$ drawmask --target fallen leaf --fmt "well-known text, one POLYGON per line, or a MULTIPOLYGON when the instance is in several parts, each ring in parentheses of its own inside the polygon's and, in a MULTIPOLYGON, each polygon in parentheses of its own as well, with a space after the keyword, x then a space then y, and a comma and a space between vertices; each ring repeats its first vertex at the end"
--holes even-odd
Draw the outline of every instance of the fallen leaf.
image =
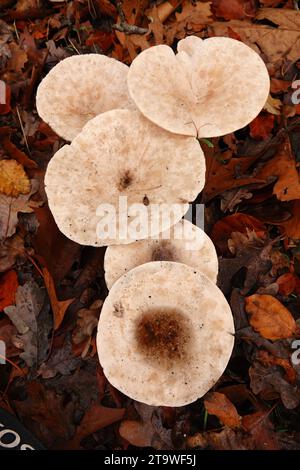
POLYGON ((18 285, 18 279, 17 275, 15 271, 11 270, 4 274, 0 278, 0 311, 6 307, 11 305, 15 303, 15 296, 17 289, 18 285))
POLYGON ((35 201, 30 200, 31 196, 36 193, 39 187, 39 183, 35 180, 31 180, 31 189, 29 193, 24 195, 20 195, 17 197, 11 197, 1 194, 0 195, 0 240, 11 236, 15 233, 18 222, 18 212, 29 213, 33 212, 33 207, 41 204, 35 201))
POLYGON ((300 292, 300 279, 293 273, 289 272, 282 275, 277 278, 276 283, 278 285, 279 289, 279 293, 286 296, 290 295, 290 294, 295 291, 298 295, 300 292))
POLYGON ((153 436, 153 428, 150 424, 146 424, 139 421, 131 420, 123 420, 119 428, 119 432, 122 438, 126 440, 131 444, 137 447, 151 447, 153 436))
POLYGON ((18 257, 22 258, 25 254, 24 241, 19 235, 15 235, 14 237, 8 238, 2 241, 0 236, 0 272, 4 272, 8 270, 13 267, 18 257))
POLYGON ((297 326, 293 317, 287 308, 278 300, 276 298, 269 295, 263 295, 255 294, 245 298, 245 308, 250 317, 250 323, 254 330, 260 333, 263 337, 274 341, 279 339, 292 337, 297 332, 297 326))
POLYGON ((279 99, 275 98, 274 98, 269 94, 267 101, 265 104, 263 109, 267 111, 269 113, 273 115, 280 115, 282 104, 282 103, 279 99))
POLYGON ((1 140, 1 145, 11 158, 15 159, 18 163, 27 168, 36 168, 37 166, 36 162, 32 160, 22 151, 14 144, 11 142, 8 136, 6 136, 1 140))
POLYGON ((62 301, 59 301, 57 297, 54 282, 52 277, 47 269, 48 268, 43 267, 42 269, 45 285, 48 292, 49 297, 54 317, 54 329, 57 330, 61 324, 64 318, 66 311, 69 306, 74 300, 74 298, 62 301))
POLYGON ((241 425, 240 421, 241 419, 235 407, 228 398, 224 394, 216 392, 212 392, 205 397, 204 402, 205 407, 208 413, 217 416, 220 421, 225 425, 231 428, 237 428, 241 425))
POLYGON ((277 179, 274 185, 273 192, 280 201, 288 201, 296 199, 300 199, 300 184, 298 171, 296 167, 296 163, 288 137, 283 142, 277 154, 269 160, 266 163, 258 173, 258 176, 263 179, 271 178, 276 175, 277 179))
POLYGON ((19 44, 13 42, 8 45, 10 46, 9 47, 11 52, 11 57, 8 62, 7 65, 8 70, 11 70, 17 72, 21 72, 28 60, 27 53, 21 48, 19 44))
POLYGON ((247 19, 254 16, 256 11, 256 4, 254 0, 212 0, 212 9, 215 15, 226 20, 247 18, 247 19))
POLYGON ((282 228, 282 231, 290 238, 294 240, 299 240, 300 238, 300 199, 298 199, 293 201, 292 200, 292 204, 290 208, 290 211, 292 215, 288 220, 278 223, 282 228))
POLYGON ((273 114, 269 114, 265 115, 261 114, 255 118, 250 124, 250 134, 252 138, 260 140, 266 139, 271 136, 270 135, 273 129, 274 125, 275 118, 273 114))
POLYGON ((278 357, 274 356, 266 351, 260 349, 257 353, 257 359, 263 364, 268 366, 269 365, 276 365, 282 367, 284 370, 286 375, 285 378, 289 383, 294 383, 296 380, 296 371, 288 360, 278 357))
POLYGON ((81 361, 80 358, 76 357, 72 354, 72 347, 70 339, 68 335, 67 335, 61 348, 53 346, 51 354, 48 360, 41 365, 38 370, 38 374, 42 376, 45 379, 53 378, 59 373, 62 375, 69 375, 77 368, 81 361))
POLYGON ((78 311, 77 316, 78 317, 76 327, 73 332, 72 336, 72 340, 74 344, 79 344, 84 341, 91 337, 93 332, 98 324, 100 312, 103 304, 103 300, 98 299, 88 308, 83 308, 78 311))
POLYGON ((30 191, 30 182, 23 168, 19 163, 14 160, 0 160, 0 193, 9 196, 17 197, 21 194, 28 194, 30 191))
POLYGON ((64 448, 71 449, 76 449, 80 448, 81 441, 86 437, 94 433, 99 430, 108 426, 122 419, 126 410, 122 408, 110 408, 102 406, 103 405, 93 404, 90 408, 85 414, 79 426, 77 427, 76 432, 71 441, 70 440, 64 448))
POLYGON ((284 405, 287 409, 295 409, 300 403, 300 394, 297 386, 289 383, 284 379, 282 371, 275 366, 266 366, 256 361, 255 361, 249 370, 250 384, 253 393, 260 394, 267 399, 276 399, 279 395, 284 405))
POLYGON ((21 345, 24 352, 19 355, 26 363, 30 367, 36 366, 38 361, 38 350, 37 335, 38 331, 37 324, 37 318, 39 315, 43 305, 44 299, 44 293, 34 281, 27 281, 23 286, 19 286, 16 293, 16 305, 9 306, 4 309, 5 314, 8 316, 17 329, 20 336, 21 345))
POLYGON ((0 115, 5 115, 9 113, 10 113, 11 109, 10 103, 11 97, 11 91, 9 85, 2 80, 0 80, 0 115))
POLYGON ((242 417, 242 421, 243 427, 249 434, 253 440, 254 449, 267 450, 279 450, 277 438, 273 425, 269 418, 269 411, 259 411, 242 417))

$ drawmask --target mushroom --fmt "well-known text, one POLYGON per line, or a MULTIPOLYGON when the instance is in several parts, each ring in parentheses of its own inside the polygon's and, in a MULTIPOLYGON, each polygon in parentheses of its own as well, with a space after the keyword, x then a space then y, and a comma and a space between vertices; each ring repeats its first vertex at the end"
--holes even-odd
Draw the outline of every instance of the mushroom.
POLYGON ((198 141, 194 138, 172 134, 154 125, 136 110, 115 109, 102 114, 89 121, 71 144, 62 147, 49 162, 45 177, 45 186, 50 209, 60 230, 69 238, 81 244, 98 246, 128 243, 160 233, 178 222, 188 210, 188 202, 193 201, 204 186, 205 176, 205 159, 198 141))
POLYGON ((165 261, 157 261, 144 264, 133 269, 116 281, 104 303, 98 324, 97 345, 99 359, 107 378, 112 385, 131 398, 153 406, 182 406, 192 402, 206 393, 217 381, 222 374, 229 360, 234 342, 234 324, 230 308, 221 291, 202 273, 189 266, 180 263, 165 261))
POLYGON ((180 262, 190 266, 204 273, 212 282, 216 282, 218 271, 218 260, 215 248, 211 240, 205 232, 201 229, 187 220, 182 219, 168 231, 162 233, 156 238, 140 240, 130 244, 109 246, 106 251, 104 261, 105 278, 107 286, 110 290, 112 286, 121 276, 135 267, 148 262, 155 261, 171 261, 180 262))
POLYGON ((128 75, 128 85, 130 94, 139 110, 149 119, 160 127, 174 133, 199 137, 210 137, 219 136, 230 133, 245 126, 255 118, 264 106, 268 96, 270 84, 268 72, 264 63, 257 53, 246 45, 239 41, 224 37, 214 37, 203 40, 195 36, 190 36, 178 42, 176 56, 171 48, 165 45, 158 45, 145 50, 136 57, 130 67, 128 75))
POLYGON ((128 94, 127 81, 128 66, 112 58, 99 54, 87 54, 68 57, 57 64, 46 76, 38 87, 36 101, 37 109, 40 116, 50 127, 62 137, 71 141, 81 130, 88 121, 97 115, 115 108, 124 108, 133 106, 128 94))

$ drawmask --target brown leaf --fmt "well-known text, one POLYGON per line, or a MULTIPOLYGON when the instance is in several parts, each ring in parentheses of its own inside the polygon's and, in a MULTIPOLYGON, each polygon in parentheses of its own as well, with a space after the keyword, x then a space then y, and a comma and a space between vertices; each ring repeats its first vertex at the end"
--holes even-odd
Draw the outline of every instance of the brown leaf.
POLYGON ((292 217, 285 221, 278 223, 282 228, 282 231, 290 238, 294 240, 299 240, 300 238, 300 199, 298 199, 293 201, 291 206, 290 209, 291 214, 292 212, 292 217))
POLYGON ((293 273, 289 272, 284 274, 277 278, 276 283, 278 285, 279 289, 279 293, 286 296, 290 295, 291 293, 295 291, 299 294, 300 292, 300 279, 293 273))
POLYGON ((61 324, 64 318, 66 311, 69 306, 74 300, 74 298, 62 301, 59 301, 57 298, 56 291, 53 279, 46 267, 43 267, 42 270, 44 280, 46 288, 47 289, 51 305, 54 317, 54 329, 57 330, 61 324))
POLYGON ((22 258, 25 254, 24 241, 19 235, 15 235, 15 236, 2 241, 0 236, 0 272, 4 272, 12 267, 15 263, 18 257, 22 258))
POLYGON ((99 430, 108 426, 122 419, 126 410, 122 408, 110 408, 102 406, 103 405, 93 404, 89 410, 85 414, 80 424, 77 428, 74 437, 67 443, 67 447, 63 448, 76 449, 80 448, 80 444, 83 439, 88 436, 99 430))
POLYGON ((120 424, 119 431, 120 435, 131 444, 137 447, 151 447, 154 432, 153 427, 149 424, 143 423, 139 421, 131 420, 125 420, 120 424))
POLYGON ((6 307, 15 303, 15 296, 18 286, 18 279, 17 275, 15 271, 11 270, 6 273, 0 277, 0 311, 6 307))
POLYGON ((250 134, 252 138, 260 140, 267 139, 270 135, 272 131, 274 126, 274 122, 275 118, 273 114, 269 114, 265 115, 261 114, 255 118, 250 124, 250 134))
POLYGON ((228 398, 224 394, 216 392, 212 392, 205 398, 204 403, 206 409, 208 413, 217 416, 222 423, 227 426, 231 428, 236 428, 240 427, 240 417, 235 407, 228 398))
POLYGON ((1 145, 11 158, 15 159, 16 161, 22 165, 27 168, 36 168, 37 166, 36 162, 35 162, 28 157, 24 152, 17 148, 15 144, 11 142, 8 136, 5 136, 1 142, 1 145))
POLYGON ((254 0, 212 0, 213 11, 217 17, 223 18, 226 20, 236 19, 249 18, 254 16, 256 11, 256 5, 254 0))
POLYGON ((11 197, 1 194, 0 195, 0 240, 11 236, 15 233, 18 222, 18 212, 29 213, 33 212, 33 207, 39 205, 40 203, 35 201, 31 201, 30 197, 37 192, 39 185, 38 181, 34 180, 31 180, 31 189, 28 194, 20 195, 17 197, 11 197))
POLYGON ((8 69, 17 72, 21 72, 25 64, 27 63, 28 59, 27 54, 18 44, 14 43, 10 43, 9 45, 11 53, 11 57, 8 62, 7 65, 8 69))
POLYGON ((279 450, 276 433, 274 432, 274 428, 269 418, 269 412, 259 411, 249 415, 243 416, 242 421, 243 426, 245 430, 249 433, 254 442, 254 448, 264 450, 279 450))
POLYGON ((296 372, 295 370, 287 359, 279 358, 281 357, 276 357, 266 351, 262 350, 257 351, 257 359, 263 364, 268 366, 269 365, 276 365, 281 367, 284 369, 286 376, 286 380, 291 383, 294 383, 296 379, 296 372))
POLYGON ((250 323, 254 330, 260 333, 263 337, 274 341, 280 339, 292 337, 296 332, 297 328, 295 320, 287 308, 282 305, 280 301, 270 295, 263 295, 255 294, 245 299, 245 307, 246 311, 250 316, 250 323))
POLYGON ((300 199, 300 186, 299 175, 296 166, 295 158, 292 152, 291 146, 288 138, 286 138, 282 145, 278 154, 269 160, 267 162, 264 166, 258 173, 259 178, 266 179, 276 175, 277 180, 273 188, 273 192, 280 201, 288 201, 296 199, 300 199))

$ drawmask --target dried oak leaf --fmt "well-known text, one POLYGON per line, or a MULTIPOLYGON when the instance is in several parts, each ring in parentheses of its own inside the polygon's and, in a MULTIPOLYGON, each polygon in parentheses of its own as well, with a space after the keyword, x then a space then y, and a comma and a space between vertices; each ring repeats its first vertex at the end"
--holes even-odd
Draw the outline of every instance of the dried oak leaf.
POLYGON ((259 172, 257 176, 263 179, 267 179, 276 175, 277 180, 273 188, 273 192, 280 201, 288 201, 298 199, 300 199, 300 184, 298 171, 297 171, 295 158, 292 152, 291 146, 288 138, 286 138, 282 145, 278 154, 269 160, 259 172))
POLYGON ((279 223, 277 224, 281 226, 283 232, 290 238, 294 240, 299 240, 300 238, 300 199, 297 199, 292 202, 290 209, 290 211, 292 215, 289 219, 279 223))
POLYGON ((283 295, 287 296, 294 292, 296 292, 299 296, 300 292, 300 280, 298 276, 291 272, 289 272, 277 277, 279 278, 275 281, 279 288, 278 292, 283 295))
POLYGON ((180 39, 186 37, 186 31, 196 31, 201 29, 201 27, 212 22, 213 20, 211 9, 211 2, 197 2, 193 3, 188 0, 185 0, 182 5, 182 9, 181 12, 176 12, 175 15, 176 21, 169 22, 165 27, 166 43, 171 44, 175 38, 180 39))
POLYGON ((23 66, 27 63, 28 59, 27 54, 20 46, 20 45, 13 42, 9 44, 10 51, 11 53, 11 57, 8 61, 7 66, 8 70, 10 70, 16 72, 22 72, 23 66))
POLYGON ((31 188, 30 181, 23 168, 19 163, 14 160, 0 160, 0 193, 9 196, 17 197, 21 194, 28 194, 31 188))
POLYGON ((23 286, 19 286, 16 293, 16 305, 12 305, 4 308, 4 312, 10 319, 17 329, 19 334, 18 343, 24 351, 20 356, 26 363, 30 367, 36 366, 38 361, 38 330, 37 319, 41 311, 43 305, 45 293, 34 281, 27 281, 23 286))
POLYGON ((266 24, 246 23, 240 20, 232 20, 228 22, 215 22, 208 26, 209 35, 220 36, 228 36, 228 26, 236 34, 240 37, 240 39, 266 58, 266 62, 273 65, 279 70, 284 60, 288 60, 295 63, 299 58, 300 36, 299 28, 300 24, 300 11, 292 9, 283 9, 261 8, 254 19, 271 21, 275 25, 266 24))
POLYGON ((40 205, 40 202, 30 201, 30 197, 37 192, 39 185, 38 181, 34 180, 31 180, 31 189, 28 194, 20 195, 17 197, 10 197, 0 193, 0 240, 5 238, 10 237, 15 233, 18 222, 18 212, 29 213, 33 212, 33 207, 40 205))
POLYGON ((52 348, 52 352, 50 358, 39 367, 38 374, 40 375, 45 379, 49 379, 55 377, 59 373, 63 375, 68 375, 72 373, 77 367, 80 364, 81 360, 80 358, 76 357, 72 354, 72 347, 71 342, 69 336, 67 336, 61 348, 56 347, 52 348))
POLYGON ((15 271, 11 270, 4 274, 0 277, 0 311, 4 309, 4 308, 13 304, 14 304, 15 300, 15 296, 18 285, 18 279, 17 275, 15 271))
POLYGON ((241 423, 241 419, 235 407, 228 398, 224 394, 217 392, 212 392, 207 395, 204 401, 205 407, 208 413, 217 416, 220 421, 225 425, 231 428, 236 428, 240 427, 241 423))
POLYGON ((254 330, 260 333, 263 337, 274 341, 280 339, 293 337, 297 330, 297 326, 293 317, 289 311, 281 302, 271 295, 263 295, 255 294, 245 298, 245 307, 246 311, 250 316, 250 323, 254 330))
POLYGON ((252 138, 259 140, 267 139, 270 136, 273 129, 274 125, 275 118, 273 114, 261 114, 255 118, 249 125, 250 129, 250 134, 252 138))
POLYGON ((103 302, 104 300, 98 299, 88 308, 83 308, 79 310, 77 314, 78 318, 77 321, 77 325, 72 335, 72 340, 74 344, 79 344, 84 341, 91 337, 93 332, 97 326, 99 320, 99 316, 103 302))
POLYGON ((119 432, 122 438, 126 440, 131 444, 137 447, 151 447, 152 444, 153 434, 154 433, 152 425, 148 423, 144 423, 140 421, 132 420, 123 420, 119 428, 119 432))

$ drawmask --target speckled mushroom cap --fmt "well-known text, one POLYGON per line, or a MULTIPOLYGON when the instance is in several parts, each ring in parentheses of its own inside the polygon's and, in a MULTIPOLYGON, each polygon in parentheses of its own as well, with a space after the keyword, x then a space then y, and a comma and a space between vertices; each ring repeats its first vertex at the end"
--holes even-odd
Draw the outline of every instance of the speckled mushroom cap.
POLYGON ((164 261, 147 263, 135 268, 120 278, 113 286, 103 305, 98 327, 97 343, 98 355, 106 377, 112 385, 128 396, 138 401, 155 406, 182 406, 192 402, 206 393, 217 381, 225 369, 230 357, 234 342, 234 324, 230 308, 221 291, 202 273, 189 266, 179 263, 164 261))
POLYGON ((44 78, 38 88, 36 100, 37 109, 40 116, 50 127, 62 137, 71 141, 81 130, 88 121, 99 114, 115 108, 124 108, 134 106, 128 95, 127 80, 128 66, 112 58, 99 54, 88 54, 86 55, 76 55, 65 59, 58 63, 44 78))
POLYGON ((117 109, 100 115, 89 121, 72 143, 61 148, 49 162, 45 177, 45 187, 51 211, 60 230, 69 238, 83 245, 106 246, 112 244, 121 244, 156 235, 177 223, 188 210, 188 202, 193 201, 204 185, 205 177, 205 159, 198 141, 194 138, 172 134, 154 125, 137 111, 117 109), (109 227, 106 234, 105 222, 108 218, 109 227), (116 232, 111 230, 116 225, 116 232), (103 229, 99 229, 100 222, 103 229))
POLYGON ((213 282, 216 282, 218 271, 218 259, 214 245, 208 235, 201 229, 187 220, 183 219, 169 230, 158 235, 157 239, 146 239, 125 245, 116 245, 108 247, 105 254, 104 262, 105 278, 107 286, 110 289, 116 280, 124 274, 139 265, 153 261, 171 261, 180 262, 190 266, 202 272, 213 282))
POLYGON ((268 96, 270 84, 268 72, 264 63, 258 54, 248 46, 239 41, 223 37, 214 37, 203 40, 195 36, 190 36, 178 42, 178 53, 175 55, 171 48, 165 45, 154 46, 140 53, 131 64, 128 75, 128 84, 130 95, 141 112, 149 119, 158 125, 174 133, 204 137, 211 137, 224 135, 243 127, 253 120, 263 108, 268 96))

